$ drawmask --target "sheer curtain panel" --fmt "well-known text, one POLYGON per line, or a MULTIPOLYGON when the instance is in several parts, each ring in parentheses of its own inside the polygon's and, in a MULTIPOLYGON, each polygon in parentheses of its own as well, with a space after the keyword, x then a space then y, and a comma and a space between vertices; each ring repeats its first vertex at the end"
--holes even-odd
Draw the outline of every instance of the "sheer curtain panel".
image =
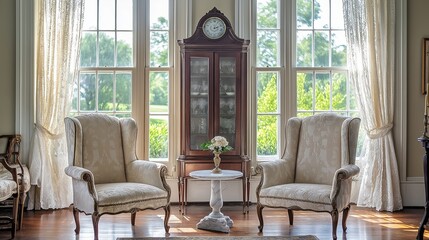
POLYGON ((31 181, 32 187, 29 198, 28 209, 52 209, 68 207, 72 202, 72 189, 70 177, 65 176, 64 169, 68 164, 64 122, 64 118, 68 115, 71 104, 73 84, 76 75, 79 58, 79 50, 81 30, 83 19, 84 0, 38 0, 37 24, 38 32, 36 42, 36 78, 35 131, 32 141, 29 160, 31 181))
POLYGON ((380 211, 394 211, 402 209, 402 199, 400 193, 400 183, 396 156, 392 134, 394 107, 394 90, 395 24, 395 1, 389 0, 343 0, 343 9, 348 51, 349 76, 356 89, 356 96, 362 122, 361 126, 365 129, 367 137, 366 147, 361 160, 366 164, 361 171, 361 183, 357 201, 358 206, 375 208, 380 211))

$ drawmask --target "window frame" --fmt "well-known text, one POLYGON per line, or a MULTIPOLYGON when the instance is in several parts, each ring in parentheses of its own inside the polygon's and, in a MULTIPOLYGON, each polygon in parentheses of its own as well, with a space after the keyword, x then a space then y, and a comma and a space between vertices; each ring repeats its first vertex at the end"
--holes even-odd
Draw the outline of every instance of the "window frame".
MULTIPOLYGON (((297 74, 300 72, 311 72, 315 73, 324 72, 328 72, 331 74, 335 72, 345 72, 347 76, 348 69, 347 66, 341 67, 331 66, 331 61, 332 55, 331 46, 329 46, 329 66, 319 67, 306 66, 304 67, 297 66, 296 62, 297 52, 297 39, 296 4, 296 0, 286 1, 276 0, 279 2, 280 16, 280 62, 279 66, 266 68, 257 66, 256 44, 251 44, 250 53, 250 74, 251 78, 249 86, 249 95, 251 96, 249 100, 250 128, 251 143, 249 147, 250 151, 249 153, 253 167, 260 161, 267 161, 281 158, 284 154, 286 143, 286 133, 284 129, 289 118, 297 116, 298 112, 297 99, 297 74), (279 108, 280 114, 278 136, 278 156, 257 156, 257 103, 255 99, 257 98, 257 73, 265 71, 279 71, 279 78, 279 108)), ((257 11, 257 0, 251 0, 250 12, 251 26, 249 27, 250 35, 250 41, 256 43, 257 39, 257 11)), ((313 114, 321 112, 344 112, 350 115, 358 112, 358 110, 350 110, 349 105, 348 96, 345 110, 312 110, 313 114)), ((350 83, 347 78, 347 90, 346 95, 350 95, 350 83)), ((338 29, 329 27, 326 31, 330 32, 338 29)), ((315 28, 308 29, 313 33, 318 30, 315 28)), ((329 15, 332 13, 330 8, 329 15)), ((331 40, 331 35, 328 39, 331 40)))
MULTIPOLYGON (((150 114, 149 107, 149 84, 151 72, 166 72, 169 77, 168 92, 168 112, 161 114, 168 117, 168 158, 164 159, 150 159, 151 161, 163 163, 167 165, 169 170, 174 170, 177 149, 173 148, 178 144, 179 138, 173 137, 177 134, 178 126, 174 122, 174 114, 175 105, 169 103, 175 103, 175 93, 179 90, 174 83, 175 63, 175 52, 177 48, 175 45, 177 35, 174 34, 175 16, 174 11, 176 6, 174 0, 167 0, 169 5, 168 16, 168 33, 169 37, 168 42, 168 65, 158 67, 150 66, 150 36, 151 32, 150 25, 150 0, 133 0, 133 61, 133 65, 128 67, 85 67, 79 68, 79 72, 92 71, 101 72, 121 72, 126 71, 132 73, 131 84, 131 108, 130 112, 131 116, 136 122, 138 128, 136 152, 139 159, 149 159, 149 131, 150 117, 154 114, 150 114)), ((102 111, 80 111, 78 107, 76 114, 83 114, 91 112, 104 112, 102 111)))

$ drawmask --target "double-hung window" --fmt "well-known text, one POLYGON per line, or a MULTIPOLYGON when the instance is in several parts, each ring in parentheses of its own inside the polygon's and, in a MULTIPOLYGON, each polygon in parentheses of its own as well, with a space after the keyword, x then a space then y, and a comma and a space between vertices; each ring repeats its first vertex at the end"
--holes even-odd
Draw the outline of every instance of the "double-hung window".
POLYGON ((293 0, 289 1, 273 0, 254 0, 252 6, 253 19, 254 23, 252 29, 253 57, 251 61, 252 69, 253 89, 252 94, 256 100, 252 106, 252 112, 256 112, 256 119, 253 128, 255 138, 253 143, 257 160, 270 159, 281 156, 284 143, 284 129, 287 119, 294 116, 303 117, 323 112, 334 112, 342 115, 353 116, 358 116, 353 90, 347 76, 347 52, 342 9, 342 0, 293 0))
POLYGON ((138 154, 140 158, 161 161, 167 161, 169 157, 169 146, 174 139, 169 141, 171 132, 170 115, 170 103, 172 75, 172 35, 172 0, 86 0, 84 22, 81 41, 79 76, 74 87, 71 116, 95 112, 104 113, 120 117, 133 117, 137 122, 139 128, 138 143, 138 154))

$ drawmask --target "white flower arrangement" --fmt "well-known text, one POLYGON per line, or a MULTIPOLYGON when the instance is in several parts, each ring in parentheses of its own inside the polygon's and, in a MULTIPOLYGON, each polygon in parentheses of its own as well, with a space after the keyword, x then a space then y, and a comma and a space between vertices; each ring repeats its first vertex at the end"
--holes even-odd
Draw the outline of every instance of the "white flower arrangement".
POLYGON ((204 143, 201 145, 203 149, 213 151, 213 153, 220 153, 232 150, 233 149, 232 147, 227 144, 229 144, 225 137, 221 136, 215 136, 211 141, 204 143))

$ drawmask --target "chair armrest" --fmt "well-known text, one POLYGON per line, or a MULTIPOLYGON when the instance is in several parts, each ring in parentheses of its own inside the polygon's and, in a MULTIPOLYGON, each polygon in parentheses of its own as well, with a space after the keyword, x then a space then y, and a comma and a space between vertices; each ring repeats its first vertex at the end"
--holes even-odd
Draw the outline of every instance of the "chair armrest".
POLYGON ((353 176, 359 174, 360 169, 357 165, 349 164, 351 165, 346 165, 337 170, 334 175, 331 193, 330 197, 333 205, 341 211, 345 207, 349 204, 350 200, 351 192, 351 185, 353 176))
POLYGON ((0 161, 4 168, 10 172, 12 176, 12 180, 16 182, 18 186, 17 186, 19 190, 19 186, 18 173, 17 168, 10 165, 9 164, 6 159, 3 155, 0 155, 0 161))
POLYGON ((86 182, 88 192, 90 193, 95 200, 99 198, 98 197, 95 188, 95 184, 94 177, 91 171, 87 169, 81 167, 73 166, 67 166, 65 169, 65 174, 73 178, 72 179, 73 181, 84 182, 86 182))
POLYGON ((260 188, 266 188, 272 186, 289 183, 293 181, 294 175, 294 168, 292 160, 278 159, 278 160, 263 162, 259 163, 255 170, 257 174, 261 174, 260 188))
POLYGON ((350 178, 358 174, 359 174, 360 170, 359 167, 353 164, 349 164, 351 165, 346 165, 336 171, 334 178, 341 180, 349 179, 350 178))
POLYGON ((87 169, 81 167, 73 166, 67 166, 65 169, 66 176, 67 175, 71 177, 75 180, 85 181, 94 183, 93 175, 91 171, 87 169))
POLYGON ((135 160, 126 165, 127 181, 130 182, 135 182, 148 184, 165 190, 170 193, 170 188, 166 182, 165 177, 167 173, 167 167, 163 164, 149 161, 145 160, 135 160))

